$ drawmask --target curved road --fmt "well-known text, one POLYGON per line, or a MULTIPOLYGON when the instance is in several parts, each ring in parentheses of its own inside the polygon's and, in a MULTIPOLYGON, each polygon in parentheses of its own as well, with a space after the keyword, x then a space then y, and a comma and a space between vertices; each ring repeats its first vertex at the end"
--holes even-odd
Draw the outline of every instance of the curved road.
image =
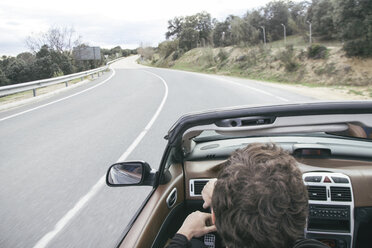
POLYGON ((183 114, 193 111, 240 105, 311 101, 310 98, 283 91, 255 81, 172 70, 151 68, 138 65, 134 62, 136 57, 130 57, 111 65, 112 71, 89 83, 44 100, 11 110, 0 112, 0 247, 114 247, 125 227, 151 189, 146 187, 110 188, 104 184, 103 177, 109 165, 123 159, 132 160, 137 159, 146 160, 154 169, 158 167, 166 142, 163 137, 174 122, 183 114))

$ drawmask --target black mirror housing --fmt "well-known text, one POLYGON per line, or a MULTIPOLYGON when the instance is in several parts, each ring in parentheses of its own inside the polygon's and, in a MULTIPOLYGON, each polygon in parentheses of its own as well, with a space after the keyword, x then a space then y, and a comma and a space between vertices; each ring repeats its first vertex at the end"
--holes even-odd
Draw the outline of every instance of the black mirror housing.
POLYGON ((154 186, 156 181, 157 176, 157 172, 151 170, 149 164, 143 161, 127 161, 129 162, 114 163, 108 170, 106 176, 106 183, 108 186, 115 187, 131 186, 140 185, 154 186))

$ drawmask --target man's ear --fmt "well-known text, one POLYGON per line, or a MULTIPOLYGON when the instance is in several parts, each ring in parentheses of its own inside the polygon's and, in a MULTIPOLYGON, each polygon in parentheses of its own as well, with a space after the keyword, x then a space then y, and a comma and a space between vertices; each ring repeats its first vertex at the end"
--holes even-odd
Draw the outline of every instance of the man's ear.
POLYGON ((215 215, 212 207, 211 211, 212 219, 212 224, 215 225, 215 215))

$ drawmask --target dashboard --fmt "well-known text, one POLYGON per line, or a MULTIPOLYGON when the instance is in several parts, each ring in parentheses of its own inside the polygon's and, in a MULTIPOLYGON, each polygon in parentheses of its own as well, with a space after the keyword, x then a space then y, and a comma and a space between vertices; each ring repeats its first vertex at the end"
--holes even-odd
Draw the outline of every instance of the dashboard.
MULTIPOLYGON (((309 210, 306 228, 304 231, 306 237, 320 240, 328 245, 332 248, 369 247, 372 241, 372 162, 364 160, 352 159, 320 158, 297 158, 299 168, 302 170, 304 183, 307 187, 309 195, 309 210)), ((219 171, 224 166, 225 160, 216 160, 187 161, 184 163, 185 173, 186 200, 202 200, 201 192, 205 184, 212 178, 217 177, 219 171)))

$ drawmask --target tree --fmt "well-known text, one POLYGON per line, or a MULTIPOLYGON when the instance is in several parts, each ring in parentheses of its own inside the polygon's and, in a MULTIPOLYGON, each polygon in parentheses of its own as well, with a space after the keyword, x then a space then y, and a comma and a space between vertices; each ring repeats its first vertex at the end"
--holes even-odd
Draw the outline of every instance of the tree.
POLYGON ((232 42, 231 23, 235 17, 236 16, 231 15, 226 18, 224 22, 220 22, 216 21, 214 25, 213 34, 212 36, 214 45, 218 47, 223 46, 228 46, 233 44, 232 42))
POLYGON ((260 33, 258 29, 252 25, 251 24, 251 17, 257 17, 252 15, 248 12, 245 16, 244 18, 236 17, 235 18, 231 20, 231 35, 232 43, 235 45, 251 45, 258 44, 260 40, 259 37, 260 37, 260 33))
POLYGON ((189 50, 196 47, 200 40, 199 32, 194 29, 190 27, 188 27, 183 29, 180 35, 179 42, 179 47, 185 49, 185 50, 189 50))
POLYGON ((27 63, 28 64, 32 64, 35 60, 36 58, 34 54, 28 52, 24 52, 19 54, 15 57, 18 59, 21 59, 27 63))
POLYGON ((3 71, 1 67, 0 70, 0 86, 4 86, 9 84, 10 82, 10 81, 6 76, 3 71))
POLYGON ((183 49, 188 50, 193 48, 202 43, 208 44, 212 44, 212 38, 211 36, 213 27, 210 14, 206 12, 201 12, 194 15, 183 17, 176 17, 168 21, 168 30, 166 34, 166 38, 179 39, 179 47, 183 49))
POLYGON ((213 27, 212 28, 211 16, 209 13, 205 12, 200 12, 202 13, 198 13, 195 15, 191 17, 194 17, 196 19, 196 23, 195 27, 196 31, 198 31, 200 40, 204 39, 207 43, 210 43, 211 39, 211 34, 213 27))
POLYGON ((249 32, 246 34, 247 38, 246 36, 247 43, 252 45, 261 42, 263 39, 263 34, 261 28, 261 26, 265 26, 266 25, 266 21, 263 15, 263 13, 262 9, 258 10, 248 11, 246 14, 243 19, 245 20, 245 24, 244 24, 249 32))
POLYGON ((171 20, 168 20, 168 30, 166 33, 166 39, 173 38, 179 38, 180 35, 184 24, 184 17, 175 17, 171 20))
POLYGON ((289 36, 292 32, 292 31, 288 26, 288 21, 290 16, 289 13, 289 7, 287 3, 283 1, 272 1, 267 4, 262 10, 263 12, 263 16, 265 20, 265 25, 266 29, 269 38, 270 36, 272 41, 278 40, 283 38, 283 30, 281 24, 283 24, 288 27, 287 28, 287 33, 289 36))
POLYGON ((114 55, 116 58, 117 53, 120 58, 123 54, 122 55, 122 50, 120 46, 117 46, 111 49, 110 50, 111 55, 114 55))
POLYGON ((372 57, 372 1, 368 0, 345 0, 341 1, 334 1, 334 19, 338 35, 341 40, 345 41, 343 48, 348 56, 353 56, 372 57))
POLYGON ((29 49, 35 53, 40 50, 42 46, 47 45, 50 49, 55 50, 61 53, 67 51, 71 51, 74 46, 78 46, 81 42, 81 36, 78 36, 75 31, 72 27, 57 27, 53 26, 55 27, 50 27, 48 31, 43 33, 35 34, 29 36, 26 40, 26 44, 29 49))
POLYGON ((14 58, 10 58, 9 62, 5 68, 4 73, 6 78, 9 79, 9 83, 20 83, 30 81, 32 81, 32 68, 26 62, 21 59, 14 58))
POLYGON ((288 25, 293 34, 300 33, 305 33, 305 30, 307 30, 306 19, 308 11, 310 4, 308 1, 295 2, 289 1, 288 4, 290 14, 290 18, 288 21, 288 25))
POLYGON ((313 0, 313 1, 308 11, 307 19, 311 21, 313 29, 314 35, 320 36, 324 40, 331 40, 337 38, 336 33, 335 26, 333 18, 334 12, 334 5, 333 1, 327 0, 313 0))

